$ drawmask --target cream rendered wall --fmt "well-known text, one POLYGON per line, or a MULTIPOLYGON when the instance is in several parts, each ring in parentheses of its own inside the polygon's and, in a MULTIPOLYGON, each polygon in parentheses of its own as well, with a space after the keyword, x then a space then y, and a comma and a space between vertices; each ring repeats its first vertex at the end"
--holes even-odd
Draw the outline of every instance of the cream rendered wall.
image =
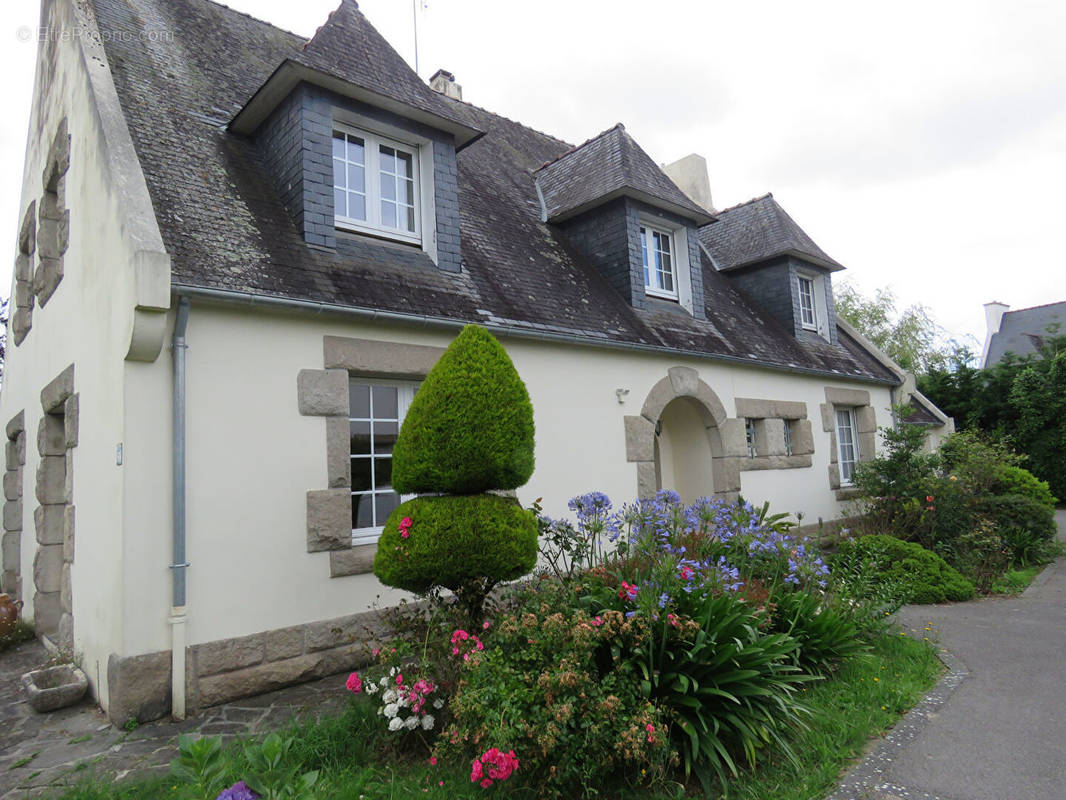
MULTIPOLYGON (((382 603, 394 602, 400 595, 386 590, 370 575, 329 578, 328 553, 306 553, 305 492, 327 487, 324 419, 298 414, 296 376, 301 369, 322 369, 324 334, 446 347, 454 332, 205 305, 194 300, 188 322, 188 546, 189 562, 188 632, 190 645, 364 611, 379 596, 382 603)), ((595 489, 607 492, 617 504, 632 500, 637 489, 636 466, 626 461, 623 417, 639 413, 646 393, 676 365, 693 367, 718 394, 730 415, 735 414, 734 396, 804 401, 814 428, 817 449, 812 468, 743 474, 744 490, 755 501, 765 496, 784 511, 802 510, 809 518, 838 516, 840 507, 828 485, 828 435, 821 431, 819 408, 826 384, 871 390, 887 408, 888 388, 736 367, 702 360, 563 345, 501 337, 532 395, 537 433, 537 468, 529 484, 518 491, 524 505, 541 496, 547 514, 563 516, 570 496, 595 489), (624 404, 619 404, 615 389, 631 390, 624 404)), ((131 602, 125 624, 124 649, 129 654, 168 648, 166 618, 169 605, 169 503, 164 498, 170 470, 166 443, 157 435, 142 462, 135 455, 142 492, 129 492, 126 509, 130 565, 126 580, 131 602)), ((162 391, 148 405, 166 403, 162 391)), ((147 407, 143 429, 151 427, 147 407)))
POLYGON ((107 656, 121 647, 123 591, 122 536, 122 473, 115 463, 115 448, 123 437, 123 360, 130 345, 136 289, 132 269, 134 245, 126 225, 128 197, 113 173, 111 153, 88 68, 83 36, 72 35, 76 22, 72 2, 43 4, 41 25, 51 33, 40 46, 18 224, 31 200, 41 201, 44 163, 60 120, 66 116, 71 137, 69 171, 65 174, 66 206, 70 214, 69 246, 64 256, 64 277, 45 307, 34 308, 31 331, 19 347, 9 343, 0 402, 0 418, 5 422, 24 408, 28 441, 23 492, 22 578, 28 612, 32 614, 34 535, 34 478, 38 463, 36 432, 41 415, 40 390, 68 365, 75 364, 74 387, 80 398, 78 445, 73 451, 73 502, 76 510, 75 553, 71 573, 74 621, 74 650, 105 705, 107 656))

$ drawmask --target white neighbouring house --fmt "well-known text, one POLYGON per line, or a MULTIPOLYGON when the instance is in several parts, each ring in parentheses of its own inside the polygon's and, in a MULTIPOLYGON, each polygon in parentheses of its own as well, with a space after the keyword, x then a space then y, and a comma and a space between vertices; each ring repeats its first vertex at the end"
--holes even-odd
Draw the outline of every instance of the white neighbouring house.
POLYGON ((192 709, 347 668, 364 657, 362 624, 375 597, 396 600, 370 573, 379 524, 398 500, 389 483, 391 443, 418 383, 464 323, 481 323, 499 337, 529 388, 537 427, 536 472, 518 497, 562 516, 568 497, 596 489, 620 503, 668 486, 685 498, 744 496, 813 521, 842 515, 853 465, 874 455, 877 427, 891 424, 892 404, 912 399, 917 421, 942 434, 951 422, 916 393, 911 380, 834 315, 832 275, 843 267, 825 254, 768 195, 716 213, 697 156, 660 169, 619 125, 576 147, 464 102, 452 76, 440 71, 427 87, 347 0, 309 41, 206 0, 45 0, 18 227, 13 309, 0 409, 7 432, 2 589, 23 598, 41 636, 79 655, 96 698, 118 724, 192 709))

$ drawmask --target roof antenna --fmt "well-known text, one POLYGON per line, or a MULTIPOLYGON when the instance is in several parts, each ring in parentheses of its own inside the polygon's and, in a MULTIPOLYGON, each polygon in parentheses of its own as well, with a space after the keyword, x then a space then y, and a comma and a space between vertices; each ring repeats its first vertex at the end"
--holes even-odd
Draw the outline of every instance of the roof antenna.
POLYGON ((417 75, 419 71, 418 40, 418 30, 417 21, 419 4, 424 11, 427 7, 427 0, 412 0, 412 8, 414 35, 414 49, 415 71, 417 75))

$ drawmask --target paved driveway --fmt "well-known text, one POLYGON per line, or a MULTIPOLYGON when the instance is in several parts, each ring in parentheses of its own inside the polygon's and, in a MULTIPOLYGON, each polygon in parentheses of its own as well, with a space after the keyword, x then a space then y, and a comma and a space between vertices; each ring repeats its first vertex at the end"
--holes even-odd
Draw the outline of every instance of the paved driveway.
MULTIPOLYGON (((1044 571, 1027 591, 1017 598, 980 600, 944 606, 910 606, 900 611, 900 622, 918 636, 930 635, 925 628, 931 626, 935 640, 947 653, 948 674, 931 696, 908 715, 876 750, 845 778, 831 800, 894 800, 901 798, 948 800, 1063 800, 1066 796, 1066 559, 1060 559, 1044 571)), ((1066 510, 1056 513, 1060 539, 1066 538, 1066 510)))

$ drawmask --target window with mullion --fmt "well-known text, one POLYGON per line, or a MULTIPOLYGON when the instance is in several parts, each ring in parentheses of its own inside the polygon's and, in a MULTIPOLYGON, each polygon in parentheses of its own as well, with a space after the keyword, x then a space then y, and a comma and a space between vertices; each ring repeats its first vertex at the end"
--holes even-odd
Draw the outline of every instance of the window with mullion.
POLYGON ((851 485, 853 477, 855 466, 859 459, 859 454, 855 432, 855 425, 854 410, 850 408, 839 408, 836 410, 838 455, 841 483, 851 485))
POLYGON ((417 147, 409 147, 374 134, 359 131, 335 130, 333 134, 333 151, 335 222, 340 227, 416 242, 420 240, 420 213, 418 207, 419 184, 417 147))
POLYGON ((801 320, 802 327, 813 330, 817 328, 817 321, 814 288, 814 282, 811 278, 800 276, 798 279, 801 320))
POLYGON ((753 418, 745 418, 745 432, 749 459, 757 457, 757 437, 756 420, 753 418))
POLYGON ((793 456, 792 432, 793 420, 789 419, 784 419, 784 443, 786 456, 793 456))
POLYGON ((645 288, 648 293, 676 299, 678 295, 673 266, 673 250, 671 234, 642 224, 640 232, 645 288))
POLYGON ((372 543, 378 538, 389 515, 403 499, 392 488, 391 480, 393 448, 406 412, 417 388, 415 384, 373 382, 353 378, 350 382, 350 409, 349 413, 353 544, 372 543))

